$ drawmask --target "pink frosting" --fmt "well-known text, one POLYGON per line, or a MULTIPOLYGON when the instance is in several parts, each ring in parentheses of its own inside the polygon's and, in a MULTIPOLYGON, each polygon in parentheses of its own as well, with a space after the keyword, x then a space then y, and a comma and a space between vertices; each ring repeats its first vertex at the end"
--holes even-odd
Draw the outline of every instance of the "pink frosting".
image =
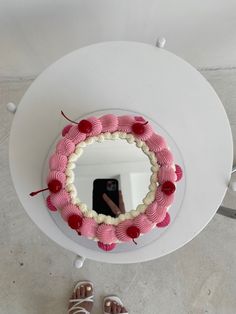
POLYGON ((62 208, 70 202, 70 197, 68 193, 63 189, 57 193, 52 193, 50 196, 51 203, 57 208, 62 208))
MULTIPOLYGON (((128 133, 132 133, 132 127, 134 123, 144 123, 147 121, 142 117, 134 117, 129 115, 121 116, 117 116, 112 114, 108 114, 103 116, 99 119, 95 117, 90 117, 86 119, 92 124, 92 131, 88 134, 79 132, 78 125, 68 125, 63 129, 62 134, 65 137, 57 143, 56 151, 50 158, 49 163, 50 171, 47 180, 57 179, 62 183, 63 189, 57 193, 52 193, 47 197, 46 202, 49 210, 55 211, 61 209, 61 216, 66 222, 71 215, 78 215, 83 218, 82 224, 78 231, 82 235, 89 238, 97 237, 99 241, 97 246, 106 251, 112 250, 116 246, 115 242, 118 240, 124 242, 128 242, 133 240, 127 235, 127 229, 131 226, 135 226, 139 229, 141 234, 149 232, 155 224, 159 227, 163 227, 169 224, 170 220, 170 216, 167 212, 167 207, 171 205, 174 199, 174 194, 167 195, 161 191, 161 186, 158 187, 156 193, 156 200, 148 206, 145 212, 132 220, 127 220, 122 222, 117 226, 102 224, 98 225, 94 219, 85 217, 84 218, 78 206, 71 204, 70 196, 64 188, 66 179, 64 172, 68 162, 67 158, 75 149, 75 145, 89 137, 98 135, 104 132, 115 132, 116 130, 128 133)), ((158 180, 161 184, 167 181, 175 182, 181 179, 182 175, 182 170, 180 166, 176 165, 176 170, 172 169, 173 161, 172 153, 167 149, 166 142, 164 138, 154 133, 151 125, 148 123, 144 125, 144 134, 134 134, 135 137, 146 142, 150 150, 155 152, 157 157, 158 162, 161 166, 158 173, 158 180)))
POLYGON ((108 114, 101 117, 100 116, 100 120, 102 125, 102 132, 113 132, 117 130, 118 124, 118 120, 117 116, 116 116, 112 114, 108 114))
POLYGON ((119 116, 118 119, 118 131, 130 133, 132 130, 132 124, 136 122, 135 121, 134 117, 133 117, 129 115, 125 115, 123 116, 119 116))
POLYGON ((160 165, 172 165, 174 160, 173 161, 173 156, 171 152, 170 151, 170 150, 166 149, 166 148, 156 153, 157 160, 160 165))
POLYGON ((101 243, 103 242, 98 242, 98 247, 103 250, 105 251, 109 251, 113 250, 116 246, 116 243, 107 244, 101 243))
POLYGON ((148 123, 144 125, 144 132, 141 134, 140 135, 133 132, 134 136, 139 139, 143 141, 145 141, 149 139, 152 135, 153 134, 153 130, 150 124, 148 123))
POLYGON ((133 220, 129 219, 131 220, 126 220, 120 223, 116 226, 116 235, 118 239, 119 240, 123 242, 127 242, 132 241, 132 238, 129 237, 126 232, 129 227, 133 225, 133 220))
POLYGON ((146 143, 151 151, 158 152, 162 150, 167 147, 165 139, 159 135, 154 133, 153 133, 149 139, 148 139, 146 143))
POLYGON ((67 157, 65 155, 57 154, 59 153, 55 153, 50 157, 49 162, 49 166, 50 170, 55 170, 64 172, 66 168, 67 164, 67 157))
POLYGON ((63 138, 63 139, 59 141, 56 147, 56 152, 63 155, 68 156, 72 153, 73 153, 75 149, 75 145, 72 141, 67 138, 63 138))
POLYGON ((61 215, 64 221, 65 220, 67 222, 69 217, 73 215, 79 215, 81 217, 83 216, 79 208, 75 205, 70 203, 71 204, 67 204, 62 208, 61 215))
POLYGON ((72 124, 69 124, 65 126, 62 131, 62 135, 63 137, 68 133, 72 126, 72 124))
POLYGON ((167 181, 175 182, 177 178, 177 176, 173 168, 169 166, 163 166, 161 167, 160 168, 158 174, 158 179, 159 183, 163 184, 166 180, 167 181))
POLYGON ((167 212, 165 216, 165 217, 162 222, 158 223, 157 222, 157 227, 161 228, 164 227, 168 226, 170 222, 171 218, 170 220, 170 216, 168 212, 167 212))
POLYGON ((78 128, 78 125, 73 125, 75 126, 72 126, 68 133, 64 136, 68 139, 72 141, 75 145, 85 140, 86 139, 86 135, 85 133, 81 133, 78 128))
POLYGON ((86 237, 91 238, 95 237, 96 236, 96 232, 98 227, 98 225, 94 219, 85 217, 83 220, 82 225, 79 230, 80 234, 86 237))
POLYGON ((183 175, 183 173, 182 168, 178 165, 177 164, 175 165, 176 171, 175 169, 176 177, 177 175, 176 181, 180 181, 183 175))
POLYGON ((61 182, 63 187, 64 187, 66 180, 66 175, 62 172, 54 170, 52 171, 50 171, 48 176, 47 179, 47 183, 49 183, 49 181, 53 180, 57 180, 61 182))
POLYGON ((46 202, 47 206, 50 211, 57 211, 57 209, 51 202, 50 195, 46 198, 46 202))
POLYGON ((157 189, 156 194, 156 202, 158 206, 163 207, 167 207, 171 205, 173 203, 174 199, 174 193, 170 195, 167 195, 161 191, 161 187, 160 185, 157 189))
POLYGON ((156 202, 154 202, 148 206, 145 213, 149 220, 154 223, 158 223, 162 221, 165 217, 167 209, 166 207, 158 207, 156 202))
POLYGON ((102 124, 100 120, 98 118, 94 117, 90 117, 85 119, 88 120, 92 125, 92 131, 86 135, 88 136, 86 137, 91 136, 95 136, 101 133, 102 131, 102 124))
POLYGON ((153 225, 153 224, 148 218, 145 214, 140 214, 140 215, 136 217, 133 221, 133 225, 139 228, 140 232, 142 233, 146 233, 150 231, 152 229, 153 225))
POLYGON ((109 244, 115 242, 116 242, 117 238, 115 232, 115 227, 112 225, 103 224, 99 225, 97 230, 96 235, 99 240, 100 241, 105 244, 109 244))

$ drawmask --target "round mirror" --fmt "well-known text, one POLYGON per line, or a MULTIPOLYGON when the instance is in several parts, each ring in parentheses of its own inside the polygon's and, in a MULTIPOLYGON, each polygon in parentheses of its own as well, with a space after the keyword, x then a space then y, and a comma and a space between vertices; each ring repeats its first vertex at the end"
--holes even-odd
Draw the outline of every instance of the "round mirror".
POLYGON ((149 191, 150 179, 152 174, 150 161, 147 155, 137 146, 135 142, 129 143, 123 139, 118 139, 114 140, 105 140, 101 142, 96 142, 91 143, 82 149, 81 154, 76 163, 75 169, 73 169, 75 178, 74 184, 77 188, 79 201, 86 204, 89 209, 92 209, 98 213, 114 217, 118 217, 119 215, 136 209, 138 205, 143 203, 143 200, 149 191))

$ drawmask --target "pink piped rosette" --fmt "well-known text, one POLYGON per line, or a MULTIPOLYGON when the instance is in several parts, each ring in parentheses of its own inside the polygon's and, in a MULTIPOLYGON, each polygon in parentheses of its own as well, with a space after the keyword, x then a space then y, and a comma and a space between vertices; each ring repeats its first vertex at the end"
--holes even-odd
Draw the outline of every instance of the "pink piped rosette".
POLYGON ((115 248, 117 243, 125 243, 134 241, 143 234, 150 232, 154 227, 161 228, 166 227, 170 222, 170 217, 168 210, 174 200, 174 196, 176 188, 176 182, 182 178, 183 172, 179 165, 175 165, 173 156, 167 145, 166 140, 160 135, 154 132, 149 122, 144 118, 140 116, 133 116, 129 115, 119 116, 112 114, 107 114, 99 118, 93 117, 87 118, 78 122, 70 121, 77 124, 67 124, 62 131, 62 138, 58 141, 55 151, 50 158, 49 163, 49 173, 47 178, 48 188, 50 193, 46 201, 49 210, 54 211, 59 210, 63 219, 68 225, 82 236, 92 239, 98 242, 99 248, 105 251, 110 251, 115 248), (111 133, 118 132, 122 132, 133 135, 135 139, 143 141, 147 146, 149 150, 154 153, 157 161, 158 171, 156 177, 156 183, 155 198, 153 202, 146 207, 145 211, 141 213, 136 217, 130 218, 115 224, 99 223, 92 217, 88 217, 80 210, 79 205, 73 203, 70 193, 66 188, 66 171, 70 156, 76 151, 76 145, 91 137, 98 136, 107 132, 111 133))

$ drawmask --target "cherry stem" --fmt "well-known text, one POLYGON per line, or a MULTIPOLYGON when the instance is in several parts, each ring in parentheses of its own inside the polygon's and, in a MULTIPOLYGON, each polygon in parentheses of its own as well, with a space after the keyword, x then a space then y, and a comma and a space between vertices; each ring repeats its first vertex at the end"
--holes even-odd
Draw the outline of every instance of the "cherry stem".
POLYGON ((64 118, 73 123, 78 124, 78 122, 72 120, 67 117, 61 109, 61 113, 64 118))
POLYGON ((133 238, 133 242, 136 246, 137 244, 137 243, 133 238))
POLYGON ((148 121, 146 121, 143 125, 149 124, 148 123, 148 121))
POLYGON ((38 191, 32 192, 28 195, 33 196, 34 196, 41 192, 48 190, 50 189, 48 188, 43 189, 38 191))

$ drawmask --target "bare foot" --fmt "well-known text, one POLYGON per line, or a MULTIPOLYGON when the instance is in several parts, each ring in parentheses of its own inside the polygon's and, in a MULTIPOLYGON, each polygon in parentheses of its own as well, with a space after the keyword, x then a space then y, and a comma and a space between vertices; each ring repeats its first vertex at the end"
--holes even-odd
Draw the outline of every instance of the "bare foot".
POLYGON ((78 310, 84 310, 84 312, 80 312, 86 314, 91 312, 93 306, 93 302, 91 296, 93 296, 93 287, 88 283, 85 284, 82 284, 78 286, 78 287, 72 295, 69 306, 68 311, 68 313, 73 314, 78 313, 78 310), (85 299, 87 301, 78 302, 79 298, 81 300, 85 299), (90 297, 90 300, 86 299, 90 297))
POLYGON ((122 313, 127 313, 127 312, 126 308, 116 302, 112 300, 107 299, 104 305, 104 312, 107 313, 115 314, 122 313))

